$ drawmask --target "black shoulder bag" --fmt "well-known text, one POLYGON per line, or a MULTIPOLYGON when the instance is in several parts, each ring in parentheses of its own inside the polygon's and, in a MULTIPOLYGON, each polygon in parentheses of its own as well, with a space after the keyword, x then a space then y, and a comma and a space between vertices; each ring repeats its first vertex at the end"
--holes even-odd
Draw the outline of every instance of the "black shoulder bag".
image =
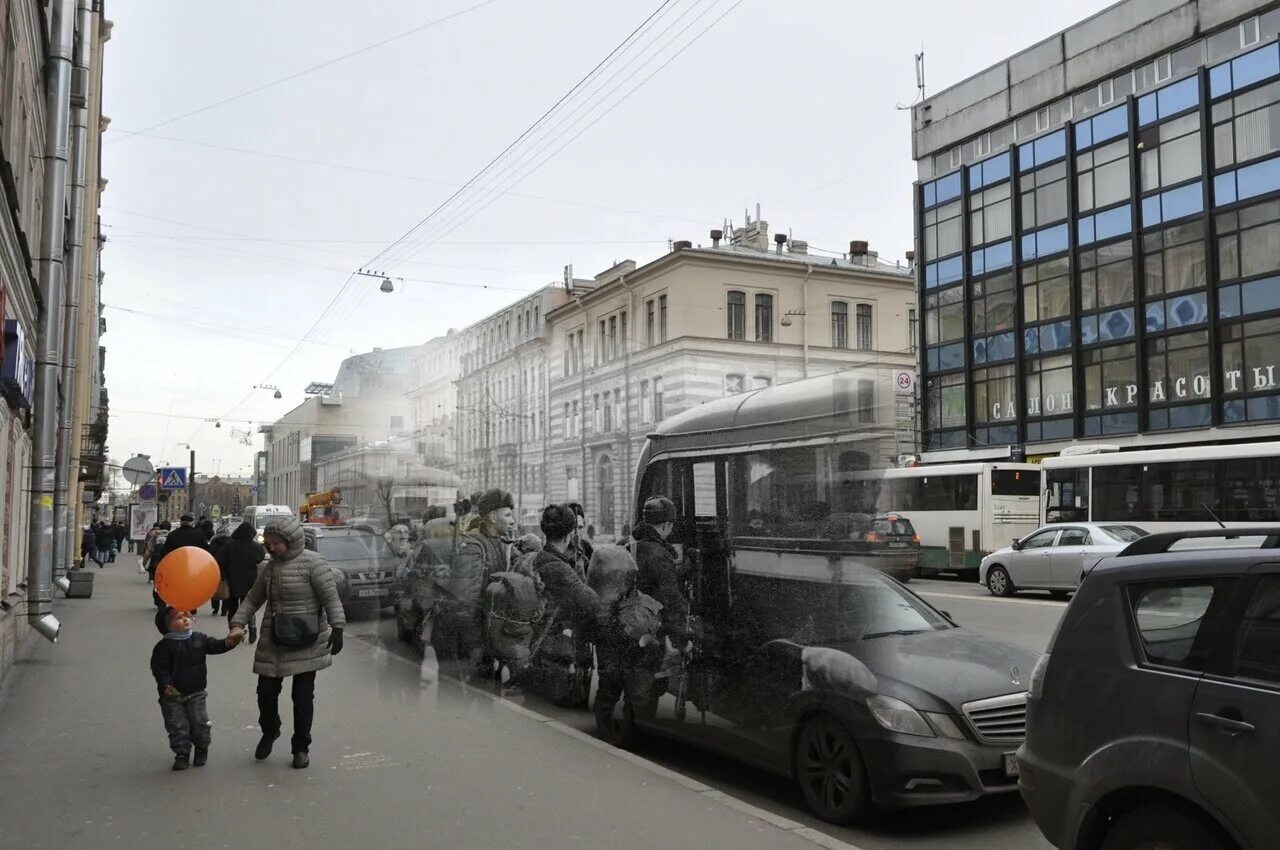
POLYGON ((276 564, 272 564, 268 567, 272 572, 268 577, 268 597, 272 610, 272 631, 274 642, 285 648, 304 648, 315 644, 320 634, 318 613, 287 614, 281 611, 271 596, 271 584, 276 564))

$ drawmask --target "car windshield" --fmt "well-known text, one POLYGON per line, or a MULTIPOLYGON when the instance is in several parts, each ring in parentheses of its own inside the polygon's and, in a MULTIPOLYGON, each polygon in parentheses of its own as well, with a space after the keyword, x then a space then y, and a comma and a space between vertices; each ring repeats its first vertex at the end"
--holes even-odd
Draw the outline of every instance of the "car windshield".
POLYGON ((1128 525, 1107 525, 1101 527, 1106 534, 1118 542, 1127 543, 1133 542, 1148 535, 1148 532, 1136 526, 1128 525))
POLYGON ((801 644, 832 644, 877 638, 895 634, 923 632, 951 628, 948 619, 924 601, 878 571, 856 566, 840 584, 816 583, 807 586, 807 591, 787 593, 774 599, 772 605, 755 605, 759 619, 751 625, 765 634, 788 639, 801 644))
POLYGON ((317 550, 328 561, 342 561, 373 560, 394 556, 386 543, 380 536, 368 534, 326 536, 317 538, 317 550))

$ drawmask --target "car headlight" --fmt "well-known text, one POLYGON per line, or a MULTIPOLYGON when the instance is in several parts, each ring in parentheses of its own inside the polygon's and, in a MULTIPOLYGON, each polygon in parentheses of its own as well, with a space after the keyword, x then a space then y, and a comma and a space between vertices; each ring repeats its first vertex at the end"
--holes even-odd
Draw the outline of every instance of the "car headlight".
POLYGON ((1028 699, 1039 699, 1042 695, 1050 654, 1044 653, 1038 660, 1033 668, 1029 682, 1028 689, 1028 699))
POLYGON ((952 716, 945 714, 929 712, 923 712, 924 715, 944 737, 962 740, 967 738, 963 730, 952 716))
POLYGON ((873 695, 866 698, 867 706, 875 720, 885 729, 899 733, 927 737, 935 737, 935 733, 921 714, 906 702, 892 697, 881 695, 873 695))

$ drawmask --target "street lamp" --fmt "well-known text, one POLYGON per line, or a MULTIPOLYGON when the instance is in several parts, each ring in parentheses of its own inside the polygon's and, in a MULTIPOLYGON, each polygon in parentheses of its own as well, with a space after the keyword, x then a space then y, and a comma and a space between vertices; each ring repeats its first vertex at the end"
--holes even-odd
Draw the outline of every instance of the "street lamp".
POLYGON ((278 386, 267 384, 260 385, 255 385, 254 388, 259 389, 274 390, 273 397, 276 399, 280 399, 283 397, 280 389, 278 386))

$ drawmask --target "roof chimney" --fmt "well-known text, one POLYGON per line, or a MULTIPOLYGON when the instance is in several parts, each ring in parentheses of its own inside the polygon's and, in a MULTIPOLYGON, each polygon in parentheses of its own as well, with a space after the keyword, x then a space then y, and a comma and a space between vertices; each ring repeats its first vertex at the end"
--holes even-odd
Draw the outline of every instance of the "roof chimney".
POLYGON ((712 229, 710 232, 710 237, 712 241, 712 248, 718 248, 720 241, 723 237, 723 231, 720 229, 712 229))
POLYGON ((850 254, 851 258, 865 256, 868 251, 868 242, 861 240, 855 240, 850 242, 850 254))
POLYGON ((693 248, 692 247, 692 242, 688 240, 680 240, 673 243, 673 251, 679 251, 693 248))
POLYGON ((776 250, 777 254, 781 255, 783 251, 783 247, 789 239, 785 233, 776 233, 774 236, 774 240, 776 244, 776 250))

